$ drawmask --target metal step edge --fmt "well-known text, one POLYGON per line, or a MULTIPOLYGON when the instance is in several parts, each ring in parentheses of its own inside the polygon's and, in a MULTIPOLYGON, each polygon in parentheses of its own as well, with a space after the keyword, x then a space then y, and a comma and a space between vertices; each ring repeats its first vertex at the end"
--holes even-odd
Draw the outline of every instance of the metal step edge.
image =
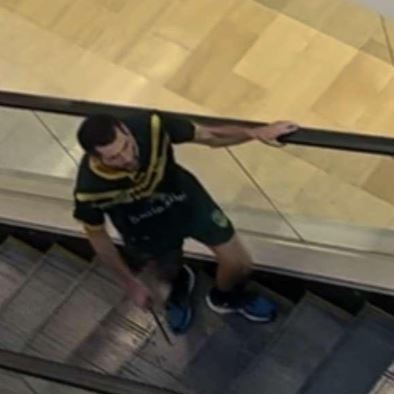
POLYGON ((26 342, 21 351, 21 352, 25 352, 29 346, 39 334, 42 329, 48 324, 49 324, 53 316, 68 300, 77 290, 81 285, 85 279, 89 277, 89 276, 97 265, 97 263, 91 263, 84 272, 83 271, 80 275, 63 295, 59 301, 53 308, 48 316, 31 334, 26 341, 26 342))

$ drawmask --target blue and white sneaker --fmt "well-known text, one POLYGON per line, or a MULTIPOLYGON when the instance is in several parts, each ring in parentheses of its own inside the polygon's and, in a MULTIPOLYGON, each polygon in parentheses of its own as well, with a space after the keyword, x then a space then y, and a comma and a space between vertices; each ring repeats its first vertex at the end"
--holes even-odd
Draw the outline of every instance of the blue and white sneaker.
POLYGON ((192 321, 193 313, 190 300, 191 295, 195 286, 196 280, 195 274, 191 268, 185 265, 183 265, 181 273, 174 286, 166 306, 166 318, 168 326, 174 334, 184 334, 190 326, 192 321))
POLYGON ((244 291, 237 293, 230 293, 228 298, 220 301, 213 296, 212 291, 206 296, 206 301, 209 308, 215 312, 221 314, 227 314, 236 313, 240 314, 251 321, 258 322, 270 322, 276 319, 277 313, 277 306, 274 302, 263 296, 252 292, 244 291))

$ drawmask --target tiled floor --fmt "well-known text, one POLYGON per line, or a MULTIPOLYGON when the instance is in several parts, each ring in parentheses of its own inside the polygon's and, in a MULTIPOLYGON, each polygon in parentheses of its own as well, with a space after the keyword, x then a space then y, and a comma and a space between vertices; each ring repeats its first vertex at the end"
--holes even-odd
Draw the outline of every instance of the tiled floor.
MULTIPOLYGON (((45 0, 0 0, 0 88, 93 100, 266 121, 283 118, 292 119, 302 124, 334 129, 393 135, 394 113, 394 72, 391 49, 394 41, 394 23, 367 9, 346 0, 156 0, 58 0, 50 3, 45 0)), ((307 220, 353 225, 363 231, 369 228, 385 229, 394 227, 394 183, 388 181, 392 173, 393 160, 380 157, 290 146, 280 150, 254 143, 226 150, 213 150, 188 146, 177 148, 180 160, 200 176, 209 190, 223 205, 240 228, 290 238, 307 237, 303 223, 307 220)), ((73 135, 80 119, 50 114, 0 110, 0 166, 74 178, 80 151, 73 135)))

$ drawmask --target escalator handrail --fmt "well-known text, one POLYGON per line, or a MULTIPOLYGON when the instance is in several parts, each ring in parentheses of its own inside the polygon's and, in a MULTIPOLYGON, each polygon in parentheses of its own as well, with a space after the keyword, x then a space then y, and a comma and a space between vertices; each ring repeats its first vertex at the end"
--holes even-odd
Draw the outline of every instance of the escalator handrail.
POLYGON ((179 394, 182 392, 153 385, 148 383, 144 383, 110 375, 106 375, 72 366, 35 357, 6 350, 0 350, 0 368, 9 371, 22 375, 22 377, 28 376, 37 378, 101 394, 179 394))
MULTIPOLYGON (((124 117, 133 113, 143 112, 157 110, 153 108, 145 108, 127 105, 113 104, 38 95, 4 91, 0 91, 0 106, 79 116, 87 116, 100 113, 107 113, 115 116, 124 117)), ((373 135, 369 135, 352 132, 333 131, 314 128, 307 128, 301 127, 298 131, 290 135, 283 136, 280 140, 285 143, 331 149, 343 150, 383 155, 394 156, 394 138, 373 135)), ((267 124, 263 122, 248 121, 236 119, 212 117, 193 114, 173 112, 160 110, 160 112, 179 116, 205 123, 218 124, 226 123, 236 125, 249 125, 254 126, 267 124)))

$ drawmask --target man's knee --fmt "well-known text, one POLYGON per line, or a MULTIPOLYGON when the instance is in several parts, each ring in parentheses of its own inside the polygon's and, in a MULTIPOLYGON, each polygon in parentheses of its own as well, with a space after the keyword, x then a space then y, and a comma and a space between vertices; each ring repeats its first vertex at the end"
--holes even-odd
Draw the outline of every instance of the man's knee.
POLYGON ((237 234, 233 234, 235 235, 228 241, 222 244, 210 247, 214 253, 217 259, 219 264, 224 264, 232 267, 235 269, 250 270, 252 266, 252 262, 251 257, 249 253, 246 248, 237 234))

